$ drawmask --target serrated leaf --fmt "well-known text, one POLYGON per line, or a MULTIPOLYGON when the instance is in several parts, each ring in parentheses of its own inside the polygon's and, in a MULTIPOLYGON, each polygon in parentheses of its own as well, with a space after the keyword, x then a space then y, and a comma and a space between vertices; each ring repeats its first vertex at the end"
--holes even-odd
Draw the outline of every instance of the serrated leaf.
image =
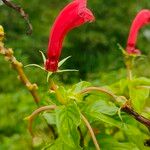
POLYGON ((114 84, 113 83, 110 87, 112 91, 113 89, 113 92, 118 94, 119 95, 126 95, 128 92, 128 80, 126 79, 121 79, 120 81, 114 84))
MULTIPOLYGON (((118 118, 117 118, 113 116, 111 117, 100 112, 99 110, 93 109, 87 108, 89 109, 83 110, 82 110, 85 114, 89 121, 90 119, 91 123, 94 123, 96 120, 97 124, 98 122, 107 124, 113 127, 117 127, 118 128, 129 138, 130 138, 131 142, 134 142, 139 147, 143 149, 144 145, 143 144, 146 137, 143 137, 146 135, 142 133, 134 123, 133 125, 133 120, 130 122, 128 122, 129 117, 125 119, 123 119, 123 121, 118 118), (138 141, 137 139, 138 137, 138 141)), ((136 121, 135 123, 137 123, 136 121)))
POLYGON ((50 125, 55 125, 56 123, 56 115, 53 111, 53 113, 48 113, 46 112, 42 114, 44 118, 45 118, 47 123, 50 125))
POLYGON ((60 102, 62 103, 60 104, 65 104, 69 102, 68 92, 67 91, 63 86, 59 86, 56 91, 57 98, 59 101, 60 102))
POLYGON ((86 104, 84 105, 85 109, 84 111, 86 111, 86 110, 90 113, 91 111, 91 113, 95 112, 105 114, 112 116, 116 114, 118 110, 118 106, 117 108, 114 103, 110 102, 108 98, 108 100, 106 100, 98 96, 92 95, 91 95, 87 98, 86 99, 86 104))
POLYGON ((84 81, 82 81, 78 83, 72 86, 74 87, 71 88, 71 92, 76 93, 78 93, 82 90, 92 85, 91 84, 91 83, 84 81))
POLYGON ((146 87, 146 85, 149 86, 150 86, 150 79, 145 77, 139 77, 141 78, 137 78, 133 79, 132 83, 134 83, 136 85, 145 85, 146 87))
POLYGON ((59 139, 55 140, 55 142, 47 146, 48 147, 43 148, 43 150, 81 150, 81 148, 78 149, 70 147, 69 145, 68 147, 68 143, 67 145, 61 138, 57 138, 59 139))
MULTIPOLYGON (((139 130, 135 127, 131 125, 126 123, 127 122, 122 122, 122 120, 118 119, 120 118, 116 119, 112 116, 110 117, 109 115, 108 117, 109 111, 107 112, 107 109, 105 113, 98 109, 98 106, 96 110, 95 107, 93 110, 93 105, 88 104, 91 105, 86 109, 82 109, 83 113, 87 114, 86 115, 89 119, 89 121, 90 119, 92 123, 93 122, 97 120, 98 121, 103 122, 110 125, 118 128, 124 131, 127 129, 131 129, 129 130, 133 129, 132 134, 138 134, 139 132, 139 130), (105 114, 107 113, 107 115, 105 114)), ((84 107, 85 108, 87 105, 84 106, 84 107)))
POLYGON ((70 147, 76 149, 74 148, 79 149, 80 149, 79 142, 80 138, 77 128, 80 124, 81 120, 80 113, 76 104, 74 103, 64 106, 62 106, 57 109, 56 110, 56 122, 59 135, 63 142, 70 147))
POLYGON ((107 150, 111 149, 112 150, 140 150, 136 145, 131 142, 132 143, 126 142, 118 142, 114 137, 108 136, 101 136, 101 134, 98 138, 100 142, 101 148, 105 150, 105 149, 107 150))
POLYGON ((121 122, 110 117, 99 112, 85 112, 88 117, 92 120, 94 121, 98 120, 110 125, 115 127, 122 128, 124 127, 124 124, 121 122))
POLYGON ((149 94, 149 89, 138 89, 132 86, 130 86, 130 92, 129 93, 133 108, 138 112, 139 112, 140 114, 143 109, 145 105, 146 99, 148 98, 149 94))
POLYGON ((130 99, 132 103, 133 108, 138 112, 141 113, 145 105, 146 101, 146 100, 149 96, 150 90, 149 88, 138 88, 138 86, 149 86, 150 84, 150 80, 146 78, 145 78, 141 77, 143 78, 132 79, 134 80, 130 81, 129 88, 129 93, 130 99))

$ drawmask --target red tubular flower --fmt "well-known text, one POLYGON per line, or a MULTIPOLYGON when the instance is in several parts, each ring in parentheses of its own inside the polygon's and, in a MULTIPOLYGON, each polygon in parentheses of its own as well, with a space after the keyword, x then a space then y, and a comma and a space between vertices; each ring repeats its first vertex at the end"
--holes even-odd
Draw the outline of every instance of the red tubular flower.
POLYGON ((126 48, 128 54, 139 54, 141 53, 140 50, 139 50, 135 48, 138 34, 138 32, 140 29, 141 28, 145 25, 149 24, 150 22, 150 10, 145 9, 143 10, 142 10, 138 13, 133 22, 131 27, 127 43, 127 47, 126 48))
POLYGON ((86 8, 87 2, 87 0, 74 0, 66 6, 60 13, 56 19, 52 27, 50 35, 49 43, 47 53, 47 59, 45 65, 46 70, 54 72, 57 71, 59 58, 61 53, 62 48, 62 44, 65 37, 68 32, 74 28, 79 26, 87 22, 91 22, 95 19, 92 13, 89 9, 86 8))

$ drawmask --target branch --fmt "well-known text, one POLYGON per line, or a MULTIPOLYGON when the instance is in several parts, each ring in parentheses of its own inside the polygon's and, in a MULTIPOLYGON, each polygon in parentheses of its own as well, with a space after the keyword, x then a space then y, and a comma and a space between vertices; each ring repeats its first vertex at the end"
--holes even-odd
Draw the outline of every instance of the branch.
POLYGON ((126 105, 125 105, 121 108, 122 110, 123 111, 132 116, 139 122, 146 126, 149 130, 150 128, 150 120, 144 117, 133 110, 130 106, 126 105))
POLYGON ((56 109, 56 105, 51 105, 49 106, 43 106, 34 111, 31 115, 26 118, 28 120, 29 118, 29 120, 34 118, 36 116, 43 111, 49 110, 53 110, 56 109))
POLYGON ((93 91, 97 91, 101 93, 103 93, 107 95, 112 98, 111 101, 113 102, 118 106, 122 105, 121 106, 128 100, 123 96, 117 96, 110 91, 104 88, 100 87, 89 87, 85 89, 84 89, 77 94, 85 94, 89 93, 93 91))
POLYGON ((79 94, 84 94, 94 91, 98 91, 104 93, 108 95, 114 99, 116 99, 116 96, 112 93, 106 89, 99 87, 89 87, 79 92, 79 94))
MULTIPOLYGON (((4 38, 4 31, 2 26, 0 24, 0 54, 4 55, 7 61, 9 61, 15 70, 18 72, 19 78, 22 82, 27 88, 30 92, 34 100, 38 107, 40 99, 38 95, 37 90, 38 88, 36 84, 33 84, 31 83, 26 75, 23 70, 23 66, 21 62, 17 61, 13 54, 13 50, 9 48, 8 49, 4 47, 4 43, 2 42, 4 38)), ((54 134, 53 130, 54 132, 53 127, 50 127, 48 124, 48 126, 52 131, 55 137, 55 132, 54 134)))
POLYGON ((30 22, 28 15, 24 10, 23 8, 15 4, 10 1, 6 0, 1 0, 4 2, 2 3, 6 3, 4 4, 18 12, 25 21, 26 22, 28 26, 28 30, 27 33, 28 35, 32 34, 32 29, 33 31, 32 24, 30 22))
POLYGON ((9 61, 15 70, 18 72, 19 78, 22 82, 25 85, 32 95, 34 100, 37 105, 38 105, 38 103, 40 100, 38 95, 37 92, 38 87, 37 86, 35 83, 33 84, 30 82, 23 69, 23 67, 22 63, 17 60, 13 54, 13 50, 10 48, 6 48, 4 47, 4 43, 2 41, 4 37, 4 32, 2 26, 0 26, 0 54, 4 55, 7 61, 9 61))
POLYGON ((96 148, 96 150, 100 150, 100 147, 96 138, 93 130, 90 124, 87 119, 86 119, 84 115, 81 114, 82 119, 86 125, 90 133, 94 144, 96 148))
POLYGON ((28 126, 29 131, 33 138, 34 136, 34 135, 32 131, 32 123, 34 118, 40 113, 44 111, 52 110, 56 109, 56 105, 52 105, 50 106, 45 106, 41 107, 36 110, 29 116, 25 118, 25 120, 29 120, 29 128, 28 126))
POLYGON ((79 94, 83 94, 88 93, 93 91, 97 91, 107 94, 113 98, 117 103, 118 104, 120 105, 122 111, 123 111, 134 117, 136 120, 144 125, 149 129, 150 129, 150 120, 144 117, 133 110, 134 109, 130 107, 129 104, 126 103, 128 102, 127 99, 125 97, 121 96, 119 97, 122 98, 124 101, 125 103, 122 107, 122 103, 120 103, 117 99, 118 96, 115 95, 109 91, 103 88, 97 87, 91 87, 87 88, 81 91, 79 94))

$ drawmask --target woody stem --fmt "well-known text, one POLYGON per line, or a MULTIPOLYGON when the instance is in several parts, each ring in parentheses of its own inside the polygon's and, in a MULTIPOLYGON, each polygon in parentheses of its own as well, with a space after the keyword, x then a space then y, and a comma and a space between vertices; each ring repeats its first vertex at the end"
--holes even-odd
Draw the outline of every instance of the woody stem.
POLYGON ((134 117, 136 120, 144 125, 149 129, 150 129, 150 120, 144 117, 133 110, 130 106, 126 105, 124 105, 121 109, 121 110, 134 117))
POLYGON ((133 108, 126 103, 127 101, 128 100, 124 97, 121 98, 124 99, 125 104, 122 106, 122 104, 118 103, 120 102, 116 100, 117 96, 114 95, 114 94, 107 90, 99 87, 89 87, 85 89, 80 92, 79 94, 82 94, 89 93, 96 90, 97 91, 108 94, 110 96, 114 99, 117 104, 121 105, 120 108, 121 106, 121 110, 125 112, 135 118, 136 120, 144 125, 149 129, 150 129, 150 120, 144 117, 133 110, 133 108))
POLYGON ((4 47, 4 43, 1 41, 3 40, 2 36, 4 36, 4 32, 2 33, 0 33, 1 34, 0 37, 1 35, 0 46, 0 54, 1 54, 5 57, 6 61, 10 62, 14 69, 17 71, 18 75, 19 78, 22 82, 27 88, 31 94, 36 104, 38 105, 38 104, 40 100, 40 99, 37 92, 38 87, 35 83, 31 83, 25 73, 23 69, 23 64, 17 60, 13 54, 13 50, 10 48, 6 48, 4 47))

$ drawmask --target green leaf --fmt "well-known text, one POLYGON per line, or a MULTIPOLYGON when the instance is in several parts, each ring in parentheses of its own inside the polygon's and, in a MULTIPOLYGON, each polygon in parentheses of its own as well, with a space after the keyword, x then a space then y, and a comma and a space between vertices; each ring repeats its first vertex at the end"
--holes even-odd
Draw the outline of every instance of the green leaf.
MULTIPOLYGON (((113 116, 109 117, 111 116, 107 116, 114 113, 115 114, 117 110, 117 108, 113 108, 112 111, 108 109, 109 110, 102 109, 101 111, 98 107, 92 107, 95 105, 89 104, 88 104, 84 106, 84 109, 82 109, 82 112, 85 113, 89 120, 91 120, 91 122, 98 121, 103 122, 110 125, 118 128, 124 131, 128 128, 129 129, 133 129, 134 133, 134 134, 138 134, 139 132, 139 130, 135 127, 125 122, 122 122, 122 120, 113 116), (86 106, 89 105, 88 107, 86 106), (103 111, 105 110, 105 112, 103 111)), ((104 106, 107 107, 109 106, 104 106)), ((133 135, 133 132, 132 133, 133 135)))
POLYGON ((65 58, 58 63, 58 67, 62 66, 71 56, 69 56, 65 58))
POLYGON ((118 142, 114 137, 108 136, 99 136, 98 139, 100 142, 101 148, 105 150, 110 150, 108 149, 115 150, 140 150, 136 145, 131 142, 132 143, 126 142, 118 142))
POLYGON ((92 84, 91 83, 83 81, 81 82, 80 82, 72 86, 73 87, 69 89, 68 92, 69 95, 68 95, 70 99, 77 100, 75 101, 81 102, 83 99, 83 95, 79 94, 79 92, 88 87, 92 84))
POLYGON ((115 127, 122 128, 123 128, 124 125, 123 122, 116 120, 110 117, 99 112, 98 113, 94 112, 88 112, 88 115, 87 113, 86 111, 86 113, 88 116, 89 118, 93 118, 93 122, 94 121, 98 120, 108 124, 115 127))
POLYGON ((149 96, 149 89, 138 89, 133 86, 130 86, 130 93, 129 91, 131 101, 132 103, 133 108, 138 112, 141 113, 145 105, 146 100, 149 96))
POLYGON ((86 97, 86 104, 84 105, 85 111, 87 110, 90 114, 90 112, 93 113, 93 112, 105 114, 112 116, 116 114, 119 108, 115 106, 115 104, 109 101, 109 99, 107 100, 103 98, 99 97, 101 96, 90 95, 90 97, 89 95, 87 99, 86 97))
POLYGON ((68 143, 67 145, 61 138, 57 138, 59 139, 55 140, 55 142, 42 149, 43 150, 81 150, 81 148, 78 149, 70 147, 69 145, 68 147, 68 143))
POLYGON ((145 85, 150 86, 150 79, 149 78, 141 77, 139 78, 133 79, 133 81, 132 82, 137 85, 144 85, 147 86, 145 85))
POLYGON ((46 120, 49 125, 55 125, 56 123, 56 115, 53 111, 53 113, 49 113, 45 112, 44 114, 43 112, 43 116, 46 120))
POLYGON ((92 85, 91 84, 91 83, 84 81, 82 81, 78 83, 72 86, 74 87, 71 88, 71 92, 75 93, 75 94, 80 92, 82 90, 92 85))
POLYGON ((121 128, 125 125, 120 121, 116 120, 111 117, 110 117, 107 115, 104 114, 115 114, 117 109, 115 108, 116 109, 112 110, 112 113, 109 109, 108 106, 104 106, 108 108, 108 110, 104 109, 100 110, 97 106, 95 107, 94 108, 95 102, 97 103, 101 100, 97 101, 96 101, 90 104, 91 103, 84 104, 84 106, 85 107, 81 108, 83 113, 85 113, 88 118, 88 120, 92 121, 90 122, 98 121, 103 122, 115 127, 121 128))
POLYGON ((68 93, 66 89, 62 86, 59 86, 56 91, 57 98, 60 103, 63 104, 67 104, 69 101, 68 93))
POLYGON ((68 72, 76 72, 80 70, 70 69, 66 69, 64 70, 58 70, 57 73, 68 72))
POLYGON ((50 100, 57 105, 67 104, 69 101, 69 99, 67 91, 63 86, 59 86, 55 91, 51 91, 49 95, 50 100))
POLYGON ((53 92, 50 92, 48 96, 49 96, 50 102, 59 106, 59 105, 63 105, 60 103, 60 100, 59 102, 55 92, 51 91, 53 92))
POLYGON ((127 55, 127 53, 125 49, 118 43, 117 45, 120 50, 121 50, 124 55, 127 55))
POLYGON ((52 74, 54 73, 52 72, 48 72, 47 77, 47 82, 49 82, 49 79, 52 74))
POLYGON ((119 118, 115 116, 111 116, 111 117, 102 113, 97 109, 91 109, 94 107, 88 107, 87 109, 83 109, 82 111, 86 116, 91 123, 99 122, 100 124, 103 123, 108 124, 110 126, 119 128, 130 140, 128 140, 134 143, 139 147, 143 149, 144 145, 143 144, 146 137, 146 135, 144 134, 138 129, 137 122, 134 122, 137 124, 133 124, 134 121, 132 120, 131 122, 127 121, 131 118, 128 116, 124 119, 123 117, 123 121, 119 119, 119 118))
MULTIPOLYGON (((131 142, 132 141, 128 142, 127 141, 125 142, 121 142, 114 138, 114 137, 106 135, 99 134, 97 137, 97 140, 100 141, 100 145, 102 150, 140 150, 137 146, 137 145, 131 142)), ((88 149, 92 150, 95 150, 94 146, 92 142, 90 142, 89 146, 84 150, 90 150, 88 149)))
POLYGON ((39 65, 35 64, 30 64, 23 67, 36 67, 41 69, 42 70, 46 71, 45 68, 39 65))
POLYGON ((74 103, 64 106, 62 106, 56 109, 56 122, 59 135, 59 136, 65 144, 72 148, 80 149, 79 142, 80 138, 77 128, 80 124, 81 123, 81 119, 79 110, 76 104, 74 103))
POLYGON ((43 59, 44 65, 46 61, 46 58, 43 52, 42 51, 38 51, 41 53, 43 59))
POLYGON ((131 124, 129 125, 130 124, 126 124, 122 130, 123 130, 125 135, 127 136, 129 141, 135 144, 136 144, 136 146, 141 150, 147 150, 150 148, 147 149, 145 145, 144 147, 145 138, 146 139, 150 137, 148 136, 144 133, 143 133, 139 130, 139 126, 137 126, 137 127, 131 124))
POLYGON ((110 87, 112 91, 116 94, 121 95, 127 95, 128 93, 128 80, 126 79, 121 79, 120 81, 116 83, 111 85, 110 87))
POLYGON ((141 77, 143 78, 132 79, 134 80, 130 81, 129 88, 129 93, 130 99, 132 103, 133 108, 138 112, 141 113, 145 105, 146 101, 149 96, 150 89, 148 88, 140 88, 137 86, 149 86, 150 84, 150 80, 146 78, 141 77))

